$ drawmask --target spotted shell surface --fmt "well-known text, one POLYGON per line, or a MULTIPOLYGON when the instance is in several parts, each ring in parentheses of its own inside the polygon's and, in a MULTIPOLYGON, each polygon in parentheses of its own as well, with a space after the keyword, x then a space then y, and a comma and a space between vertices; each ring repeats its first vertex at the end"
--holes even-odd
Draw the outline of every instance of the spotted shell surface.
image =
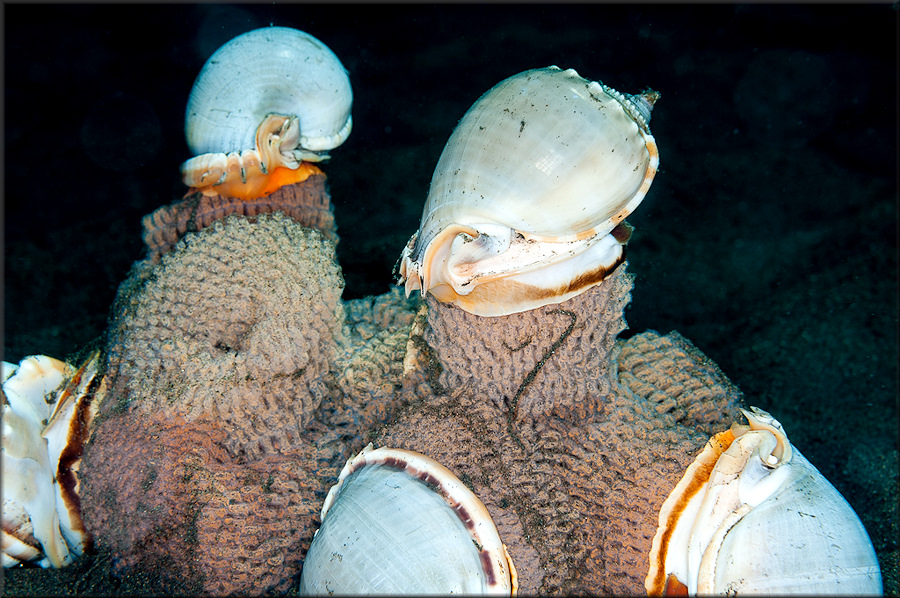
POLYGON ((300 594, 492 594, 509 595, 515 589, 515 572, 495 527, 483 504, 450 471, 426 456, 406 450, 382 448, 373 450, 371 444, 358 455, 348 461, 336 485, 328 493, 322 511, 322 521, 304 561, 300 585, 300 594))
POLYGON ((576 71, 552 67, 525 72, 506 79, 482 96, 463 117, 448 141, 436 167, 424 209, 417 247, 422 248, 450 223, 465 224, 487 222, 503 224, 533 239, 568 241, 608 232, 638 205, 646 192, 655 170, 656 149, 645 123, 639 122, 624 104, 625 97, 600 84, 581 78, 576 71))
POLYGON ((352 127, 351 111, 352 91, 347 73, 337 56, 323 43, 308 33, 285 27, 267 27, 248 32, 229 41, 210 57, 195 81, 186 109, 185 132, 189 148, 194 155, 237 152, 256 148, 257 129, 266 117, 272 114, 300 118, 299 147, 312 152, 322 152, 335 148, 345 140, 352 127))
POLYGON ((646 194, 658 168, 658 149, 648 127, 650 111, 658 96, 654 91, 631 97, 577 75, 577 71, 554 66, 522 72, 499 83, 480 98, 463 117, 447 142, 434 172, 419 229, 401 255, 400 274, 408 293, 418 288, 424 293, 445 284, 453 289, 433 291, 440 300, 455 302, 460 295, 470 295, 477 286, 490 283, 497 287, 476 302, 494 305, 457 304, 477 315, 501 315, 560 301, 588 288, 577 279, 595 271, 599 262, 607 265, 601 275, 588 275, 592 285, 603 279, 622 259, 621 247, 597 247, 640 203, 646 194), (522 281, 527 289, 501 288, 522 281), (568 260, 581 258, 581 263, 559 266, 568 260), (533 299, 518 301, 517 296, 531 295, 533 299), (588 250, 596 254, 583 259, 588 250))

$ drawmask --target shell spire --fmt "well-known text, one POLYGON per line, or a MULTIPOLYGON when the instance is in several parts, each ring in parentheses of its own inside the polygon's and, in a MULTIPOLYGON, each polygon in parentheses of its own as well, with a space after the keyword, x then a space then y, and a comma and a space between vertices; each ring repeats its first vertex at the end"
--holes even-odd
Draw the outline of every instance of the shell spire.
POLYGON ((657 101, 661 98, 661 94, 654 90, 647 88, 638 94, 632 95, 625 94, 636 112, 635 119, 638 120, 638 115, 646 127, 649 126, 652 110, 657 101))

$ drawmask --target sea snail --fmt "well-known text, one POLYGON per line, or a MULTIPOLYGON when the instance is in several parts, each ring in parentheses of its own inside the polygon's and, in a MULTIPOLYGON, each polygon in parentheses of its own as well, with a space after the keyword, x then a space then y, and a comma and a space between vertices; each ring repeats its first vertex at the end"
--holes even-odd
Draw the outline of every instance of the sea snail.
POLYGON ((383 447, 375 449, 371 443, 347 462, 336 485, 330 489, 321 512, 322 525, 316 533, 304 562, 299 591, 301 595, 390 594, 478 594, 511 595, 517 591, 517 575, 509 555, 485 506, 452 472, 427 456, 410 451, 383 447))
POLYGON ((401 253, 400 278, 408 294, 417 289, 479 316, 505 315, 564 301, 601 282, 624 258, 624 246, 632 229, 622 221, 643 201, 658 168, 658 149, 648 127, 651 108, 660 95, 650 90, 634 97, 580 77, 575 70, 550 67, 522 72, 495 85, 467 111, 449 138, 434 172, 419 229, 401 253))
POLYGON ((91 538, 81 519, 79 473, 82 451, 91 436, 93 420, 106 393, 106 378, 100 374, 100 352, 96 351, 78 368, 48 356, 38 355, 25 358, 17 365, 2 361, 2 458, 0 462, 3 494, 2 515, 2 558, 4 568, 30 562, 45 568, 58 568, 68 566, 91 545, 91 538))
POLYGON ((284 185, 300 182, 319 170, 310 163, 329 159, 328 151, 340 145, 350 135, 352 92, 347 73, 337 57, 325 44, 307 33, 284 27, 269 27, 254 30, 236 37, 217 50, 204 65, 193 86, 186 109, 185 132, 188 146, 194 156, 181 166, 183 181, 193 192, 199 190, 205 194, 251 199, 268 195, 284 185))
POLYGON ((660 508, 658 529, 653 540, 645 586, 649 594, 730 595, 838 594, 873 595, 883 593, 880 571, 872 543, 856 513, 824 476, 790 443, 780 423, 764 410, 754 407, 743 411, 749 425, 735 425, 711 439, 660 508))

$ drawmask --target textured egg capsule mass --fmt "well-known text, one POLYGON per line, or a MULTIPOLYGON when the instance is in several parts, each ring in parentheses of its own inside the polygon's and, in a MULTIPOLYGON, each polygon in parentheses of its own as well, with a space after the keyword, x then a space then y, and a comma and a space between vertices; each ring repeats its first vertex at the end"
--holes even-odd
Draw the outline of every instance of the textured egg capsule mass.
POLYGON ((211 56, 196 79, 186 108, 185 131, 187 143, 194 156, 182 166, 183 181, 187 186, 205 193, 249 199, 266 195, 285 185, 300 182, 319 170, 309 163, 328 160, 328 152, 343 143, 352 130, 352 91, 347 73, 336 55, 323 43, 308 33, 285 27, 269 27, 250 31, 229 41, 211 56))
POLYGON ((650 90, 634 97, 622 94, 606 86, 580 77, 575 70, 552 67, 522 72, 499 83, 480 98, 463 117, 447 142, 434 172, 419 229, 401 255, 400 280, 408 294, 417 289, 479 316, 505 315, 563 301, 599 283, 623 260, 628 231, 617 226, 643 201, 658 168, 658 150, 648 127, 651 108, 660 95, 650 90))

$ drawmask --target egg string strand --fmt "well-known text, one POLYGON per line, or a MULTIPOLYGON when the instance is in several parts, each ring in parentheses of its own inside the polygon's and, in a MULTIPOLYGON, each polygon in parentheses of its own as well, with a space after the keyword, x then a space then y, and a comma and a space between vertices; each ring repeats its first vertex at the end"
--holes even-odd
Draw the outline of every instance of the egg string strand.
MULTIPOLYGON (((577 315, 571 311, 560 309, 556 309, 547 313, 551 314, 560 313, 570 317, 571 321, 566 329, 553 343, 547 351, 532 369, 525 377, 519 387, 510 403, 507 413, 508 432, 520 447, 525 450, 524 444, 515 428, 515 422, 518 418, 518 404, 520 398, 528 386, 535 378, 539 371, 550 357, 554 354, 573 331, 577 321, 577 315)), ((527 342, 517 349, 513 349, 506 345, 509 350, 513 352, 526 346, 527 342)))

